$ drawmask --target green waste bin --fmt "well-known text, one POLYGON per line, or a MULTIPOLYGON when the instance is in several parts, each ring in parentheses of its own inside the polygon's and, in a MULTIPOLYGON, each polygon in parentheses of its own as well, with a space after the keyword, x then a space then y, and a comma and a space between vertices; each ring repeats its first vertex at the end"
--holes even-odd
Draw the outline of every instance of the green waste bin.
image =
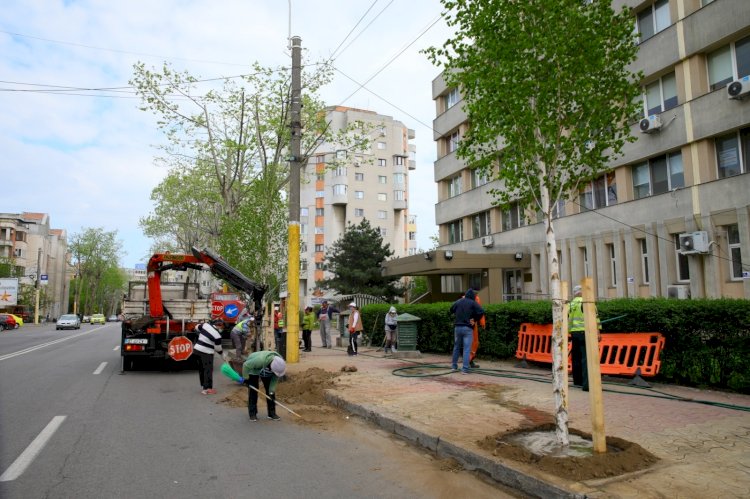
POLYGON ((397 331, 398 351, 393 355, 399 357, 421 357, 421 353, 417 349, 417 322, 422 319, 409 313, 404 313, 397 316, 398 326, 397 331))

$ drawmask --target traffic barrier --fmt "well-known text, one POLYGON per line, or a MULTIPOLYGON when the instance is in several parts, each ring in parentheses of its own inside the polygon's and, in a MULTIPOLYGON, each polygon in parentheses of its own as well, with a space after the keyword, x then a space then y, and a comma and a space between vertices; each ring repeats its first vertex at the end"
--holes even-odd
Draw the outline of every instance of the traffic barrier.
MULTIPOLYGON (((635 376, 639 368, 641 376, 655 376, 659 371, 661 362, 659 357, 665 343, 662 333, 602 333, 599 347, 601 374, 612 375, 624 375, 635 376)), ((519 329, 518 345, 515 358, 539 362, 552 363, 551 343, 552 327, 551 323, 546 325, 523 323, 519 329)), ((568 370, 571 371, 570 355, 568 361, 568 370)), ((569 340, 569 353, 572 346, 569 340)))

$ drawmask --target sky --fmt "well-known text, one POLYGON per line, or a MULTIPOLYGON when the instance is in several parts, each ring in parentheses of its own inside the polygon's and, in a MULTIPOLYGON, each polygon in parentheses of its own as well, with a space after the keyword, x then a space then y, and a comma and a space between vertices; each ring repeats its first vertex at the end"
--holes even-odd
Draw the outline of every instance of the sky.
POLYGON ((434 216, 437 191, 432 171, 437 152, 430 127, 436 113, 430 85, 439 72, 420 50, 442 44, 451 33, 440 15, 444 10, 437 0, 1 0, 0 5, 0 168, 2 183, 0 213, 47 212, 53 228, 66 229, 68 237, 92 226, 116 231, 123 244, 122 266, 129 267, 146 260, 152 242, 142 234, 138 221, 153 209, 149 194, 168 172, 154 161, 164 140, 153 115, 138 109, 139 101, 127 88, 117 92, 67 89, 127 87, 133 73, 133 64, 140 61, 151 67, 161 67, 165 61, 202 79, 248 74, 253 61, 273 67, 291 65, 287 46, 291 20, 291 35, 302 37, 303 64, 328 59, 336 50, 334 80, 319 92, 326 104, 368 109, 393 117, 416 131, 416 170, 410 174, 409 212, 417 216, 419 248, 431 248, 430 237, 437 233, 434 216), (359 87, 349 79, 364 83, 384 67, 381 72, 345 101, 359 87))

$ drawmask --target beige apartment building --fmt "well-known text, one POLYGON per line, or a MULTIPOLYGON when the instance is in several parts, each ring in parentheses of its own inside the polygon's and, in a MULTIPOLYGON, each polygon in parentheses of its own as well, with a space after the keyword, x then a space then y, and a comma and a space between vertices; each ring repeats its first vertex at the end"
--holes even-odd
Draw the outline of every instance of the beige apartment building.
POLYGON ((65 229, 51 229, 49 214, 43 213, 0 213, 0 258, 12 261, 16 267, 16 273, 21 285, 34 285, 38 276, 48 298, 48 305, 40 310, 40 317, 55 317, 67 312, 68 296, 69 291, 67 269, 67 238, 65 229))
MULTIPOLYGON (((573 200, 560 207, 555 227, 563 280, 576 283, 585 276, 592 276, 599 299, 622 297, 721 297, 750 298, 750 53, 750 2, 745 0, 613 0, 613 8, 629 7, 641 38, 639 55, 632 70, 643 71, 643 115, 631 125, 636 142, 627 145, 623 156, 612 162, 610 170, 575 193, 573 200)), ((513 205, 506 211, 493 206, 490 190, 500 186, 478 175, 455 156, 456 146, 468 125, 458 89, 448 88, 440 75, 431 84, 437 112, 433 126, 438 155, 434 168, 438 191, 436 214, 440 243, 437 251, 387 264, 386 272, 392 275, 429 275, 432 300, 450 299, 469 286, 480 289, 481 299, 491 302, 550 297, 544 230, 532 207, 513 205)))
POLYGON ((333 105, 325 110, 333 132, 350 130, 352 134, 362 134, 368 138, 366 149, 324 142, 317 148, 301 171, 300 216, 300 264, 300 303, 307 305, 320 302, 323 296, 333 294, 335 290, 318 290, 316 283, 326 277, 323 267, 326 250, 342 236, 348 224, 356 225, 366 218, 373 227, 378 228, 384 240, 395 253, 394 258, 416 253, 416 219, 409 214, 408 190, 409 186, 409 172, 416 168, 415 156, 416 146, 411 142, 415 137, 415 132, 391 117, 371 111, 333 105))

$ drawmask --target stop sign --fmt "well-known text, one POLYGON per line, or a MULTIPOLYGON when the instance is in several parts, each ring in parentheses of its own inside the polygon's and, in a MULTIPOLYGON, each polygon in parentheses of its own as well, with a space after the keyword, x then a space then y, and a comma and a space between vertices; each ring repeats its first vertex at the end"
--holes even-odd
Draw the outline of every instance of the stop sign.
POLYGON ((221 315, 224 310, 224 304, 220 301, 213 301, 212 304, 212 316, 216 317, 221 315))
POLYGON ((176 361, 182 361, 188 359, 191 355, 193 351, 193 344, 187 337, 179 336, 171 340, 168 346, 168 355, 176 361))

